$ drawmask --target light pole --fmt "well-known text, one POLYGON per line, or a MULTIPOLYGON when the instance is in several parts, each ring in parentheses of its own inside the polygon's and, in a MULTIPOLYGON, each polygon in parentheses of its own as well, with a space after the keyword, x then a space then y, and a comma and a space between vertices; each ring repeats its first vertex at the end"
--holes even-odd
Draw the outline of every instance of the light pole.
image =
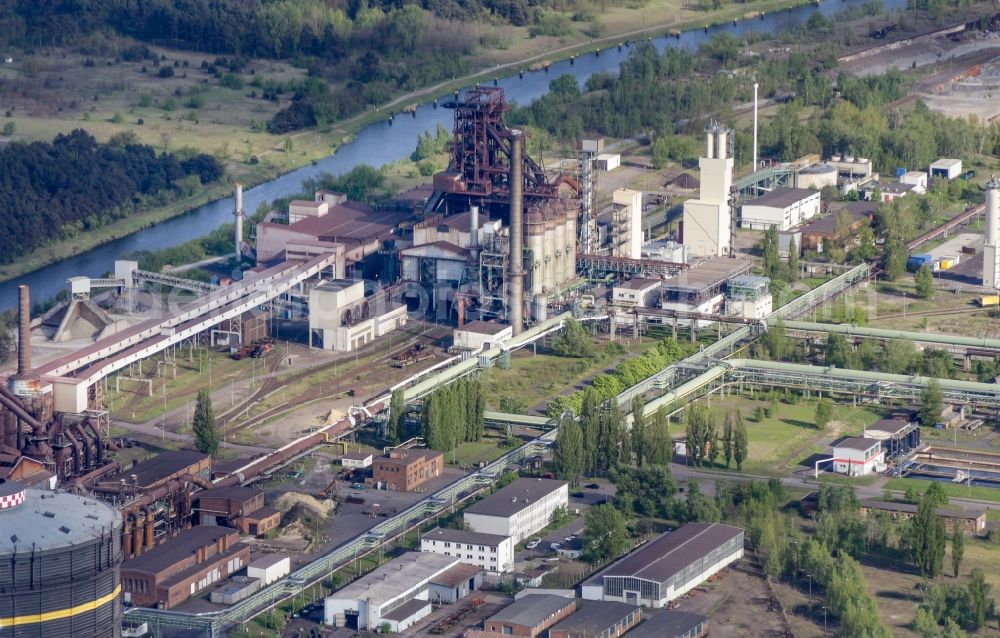
POLYGON ((824 635, 826 635, 828 630, 827 625, 827 607, 823 605, 822 609, 824 614, 824 635))

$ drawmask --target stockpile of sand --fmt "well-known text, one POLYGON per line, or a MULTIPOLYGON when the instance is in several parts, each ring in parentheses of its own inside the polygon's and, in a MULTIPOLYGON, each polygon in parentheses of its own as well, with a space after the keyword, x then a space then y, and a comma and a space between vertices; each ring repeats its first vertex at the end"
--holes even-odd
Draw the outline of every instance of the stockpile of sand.
POLYGON ((328 518, 333 514, 334 502, 328 499, 324 500, 317 499, 310 495, 292 492, 284 493, 276 502, 274 506, 285 514, 295 509, 308 511, 323 518, 328 518))

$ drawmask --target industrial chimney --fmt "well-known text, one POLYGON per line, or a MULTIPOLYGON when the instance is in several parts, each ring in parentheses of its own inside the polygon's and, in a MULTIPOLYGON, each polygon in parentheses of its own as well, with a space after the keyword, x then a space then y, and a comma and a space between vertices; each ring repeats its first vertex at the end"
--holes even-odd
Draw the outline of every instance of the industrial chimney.
POLYGON ((235 224, 234 238, 235 242, 235 258, 238 265, 241 260, 241 244, 243 237, 243 221, 244 217, 243 198, 243 186, 239 183, 235 183, 235 206, 234 210, 235 224))
POLYGON ((509 178, 510 190, 510 267, 511 275, 510 298, 510 321, 515 336, 521 334, 523 327, 523 161, 523 133, 518 130, 512 130, 510 134, 511 149, 509 178))
POLYGON ((983 280, 983 286, 996 289, 1000 287, 1000 248, 998 244, 1000 240, 1000 180, 994 175, 985 185, 986 193, 986 233, 984 251, 983 280))
POLYGON ((17 376, 23 379, 27 377, 31 370, 30 313, 30 294, 28 285, 18 285, 19 294, 18 313, 18 361, 17 376))

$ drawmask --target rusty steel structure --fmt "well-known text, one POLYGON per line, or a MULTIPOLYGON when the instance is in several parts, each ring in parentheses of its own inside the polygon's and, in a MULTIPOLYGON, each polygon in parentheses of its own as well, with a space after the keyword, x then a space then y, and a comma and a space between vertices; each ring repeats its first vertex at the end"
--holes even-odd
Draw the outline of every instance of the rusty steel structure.
MULTIPOLYGON (((436 181, 439 185, 448 182, 442 190, 447 194, 486 204, 509 205, 511 189, 510 179, 512 146, 511 141, 512 132, 503 121, 504 114, 512 107, 506 102, 503 89, 494 87, 478 87, 467 92, 462 100, 447 102, 444 107, 454 109, 453 148, 451 164, 443 180, 436 181)), ((564 176, 550 181, 543 170, 528 154, 522 154, 522 170, 524 206, 528 209, 533 201, 559 198, 561 186, 566 185, 579 197, 580 186, 574 179, 564 176)))

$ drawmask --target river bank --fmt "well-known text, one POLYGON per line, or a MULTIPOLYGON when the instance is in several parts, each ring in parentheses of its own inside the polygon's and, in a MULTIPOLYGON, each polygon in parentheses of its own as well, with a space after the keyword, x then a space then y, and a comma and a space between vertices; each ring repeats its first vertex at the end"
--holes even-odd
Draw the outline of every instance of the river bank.
MULTIPOLYGON (((760 0, 742 5, 733 6, 683 20, 669 20, 667 15, 653 12, 644 17, 644 27, 631 30, 619 17, 613 32, 596 39, 564 45, 539 52, 530 47, 522 47, 524 55, 514 60, 485 68, 477 73, 440 83, 399 96, 374 110, 354 116, 323 130, 309 129, 285 136, 275 136, 275 142, 291 139, 291 145, 305 150, 290 153, 272 149, 274 153, 282 153, 281 162, 269 162, 266 154, 259 156, 257 165, 230 164, 228 177, 250 187, 271 181, 323 159, 367 126, 401 114, 429 100, 447 95, 473 84, 490 82, 498 76, 527 72, 530 67, 544 66, 618 45, 625 40, 658 37, 666 33, 683 32, 812 3, 811 0, 760 0), (322 143, 316 144, 317 136, 322 136, 322 143)), ((0 266, 0 282, 7 282, 50 265, 81 254, 188 213, 202 206, 225 199, 231 194, 232 186, 228 181, 209 187, 190 197, 179 199, 167 205, 142 211, 116 223, 70 239, 57 241, 20 258, 14 263, 0 266)), ((39 138, 37 123, 21 121, 28 126, 24 132, 39 138)), ((89 129, 109 128, 106 122, 94 122, 82 126, 89 129)), ((197 149, 206 153, 213 149, 197 149)))

